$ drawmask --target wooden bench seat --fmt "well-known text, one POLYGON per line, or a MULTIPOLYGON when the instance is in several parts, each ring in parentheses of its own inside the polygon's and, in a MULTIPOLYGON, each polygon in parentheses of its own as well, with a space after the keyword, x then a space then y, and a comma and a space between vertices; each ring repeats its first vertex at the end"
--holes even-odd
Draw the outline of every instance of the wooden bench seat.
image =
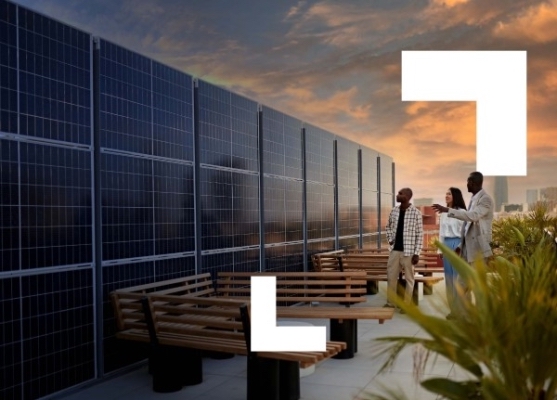
POLYGON ((202 370, 201 351, 213 351, 244 355, 248 358, 247 400, 294 398, 299 398, 299 368, 313 365, 337 354, 346 348, 346 343, 333 341, 327 342, 326 350, 322 352, 259 352, 255 353, 250 351, 250 332, 249 313, 245 301, 232 298, 162 295, 152 293, 146 294, 120 291, 112 293, 112 299, 117 311, 118 337, 122 339, 149 342, 152 348, 153 364, 153 390, 162 392, 179 390, 184 385, 196 384, 202 382, 202 370))
MULTIPOLYGON (((427 276, 436 273, 445 273, 442 265, 439 261, 439 255, 436 248, 431 248, 424 248, 420 254, 420 258, 418 263, 415 267, 415 272, 427 276)), ((375 249, 371 248, 364 249, 351 249, 347 250, 346 254, 357 254, 374 256, 370 258, 376 258, 378 263, 383 260, 386 266, 388 258, 389 252, 388 248, 375 249)))
POLYGON ((331 251, 313 254, 312 257, 312 264, 314 272, 338 271, 338 256, 345 252, 342 250, 337 250, 335 251, 331 251))
MULTIPOLYGON (((387 254, 375 254, 353 253, 336 256, 339 260, 339 266, 345 270, 349 269, 364 270, 369 271, 370 275, 377 274, 386 276, 386 271, 389 255, 387 254)), ((437 268, 437 260, 427 257, 420 257, 420 259, 414 267, 415 272, 419 273, 423 272, 434 273, 432 272, 443 273, 443 268, 437 268)))
MULTIPOLYGON (((377 293, 378 287, 377 283, 380 281, 388 281, 387 272, 388 254, 377 254, 351 253, 338 256, 339 264, 339 268, 344 271, 354 271, 358 270, 365 271, 367 275, 367 280, 374 283, 368 284, 368 294, 372 294, 377 293)), ((430 267, 421 260, 414 268, 415 273, 420 274, 414 276, 414 283, 424 283, 424 294, 432 294, 432 285, 439 282, 445 278, 438 276, 433 276, 432 272, 439 272, 430 267)), ((418 285, 415 285, 413 298, 415 303, 418 304, 418 285)), ((404 275, 402 272, 399 277, 399 282, 403 287, 405 284, 404 275)))
MULTIPOLYGON (((143 315, 138 301, 143 295, 154 296, 164 295, 169 292, 183 296, 205 296, 216 293, 223 299, 232 299, 246 302, 250 300, 251 275, 277 276, 277 314, 279 318, 330 318, 332 336, 333 340, 344 341, 350 340, 348 348, 336 357, 339 358, 351 358, 357 350, 357 319, 375 319, 382 323, 387 319, 393 318, 393 310, 374 307, 359 307, 353 310, 345 307, 299 307, 302 303, 306 305, 340 303, 347 306, 366 302, 365 273, 361 271, 343 273, 338 271, 334 273, 327 272, 317 273, 313 272, 273 273, 240 273, 220 272, 216 284, 217 291, 205 290, 188 290, 186 282, 198 282, 200 275, 195 279, 182 278, 116 290, 111 294, 117 321, 125 321, 129 329, 136 328, 141 332, 126 331, 118 336, 127 335, 129 339, 146 342, 148 340, 145 334, 143 315), (286 307, 290 305, 297 305, 298 307, 286 307)), ((209 283, 209 274, 205 274, 205 288, 211 288, 213 283, 209 283)), ((120 332, 125 330, 123 325, 118 325, 120 332)), ((183 303, 180 307, 190 307, 188 303, 183 303)), ((164 324, 171 325, 172 321, 163 321, 164 324)))
POLYGON ((344 307, 334 307, 320 306, 318 307, 277 307, 277 317, 282 318, 305 318, 336 319, 341 321, 344 319, 377 319, 381 325, 385 320, 392 319, 393 315, 393 310, 388 308, 378 307, 352 307, 348 308, 344 307))
POLYGON ((365 302, 368 300, 363 296, 367 293, 365 289, 366 280, 365 274, 359 271, 347 272, 334 271, 336 272, 269 272, 260 273, 242 272, 221 272, 217 273, 216 290, 217 296, 229 296, 250 298, 251 276, 273 276, 277 277, 276 299, 278 305, 290 305, 300 303, 324 302, 350 304, 365 302))
MULTIPOLYGON (((433 276, 434 273, 439 274, 444 274, 444 268, 439 258, 439 254, 436 253, 436 249, 430 249, 430 250, 420 255, 420 261, 415 268, 415 272, 423 276, 433 276)), ((424 282, 423 292, 425 296, 433 293, 433 284, 438 282, 437 281, 431 282, 424 282)))
POLYGON ((366 273, 363 271, 337 272, 293 272, 271 273, 221 272, 217 274, 216 291, 218 296, 226 298, 249 298, 251 289, 251 276, 276 276, 277 280, 276 286, 277 318, 326 318, 330 320, 330 340, 346 342, 348 347, 334 358, 352 358, 357 350, 357 319, 377 319, 380 323, 393 318, 394 310, 375 307, 348 307, 366 302, 366 273), (321 303, 340 303, 346 307, 322 306, 321 303), (321 304, 317 307, 312 305, 317 303, 321 304))

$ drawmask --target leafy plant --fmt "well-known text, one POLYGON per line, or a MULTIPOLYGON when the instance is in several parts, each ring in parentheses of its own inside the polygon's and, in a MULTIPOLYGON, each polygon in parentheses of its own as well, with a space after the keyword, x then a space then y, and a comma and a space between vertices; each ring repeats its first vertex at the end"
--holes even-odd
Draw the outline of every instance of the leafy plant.
MULTIPOLYGON (((424 360, 430 359, 432 355, 445 357, 467 372, 470 378, 462 381, 448 378, 427 379, 419 383, 426 389, 447 399, 525 399, 530 400, 553 399, 557 394, 557 302, 557 269, 555 249, 548 244, 550 240, 541 236, 540 242, 528 249, 528 256, 494 257, 488 269, 481 259, 472 267, 444 245, 437 243, 444 255, 454 266, 473 295, 473 299, 460 294, 465 310, 463 316, 453 321, 422 313, 419 308, 398 301, 398 306, 405 310, 408 316, 424 329, 431 336, 427 338, 396 336, 378 339, 384 344, 378 355, 388 355, 387 361, 382 365, 382 371, 391 367, 400 352, 407 346, 421 345, 426 353, 424 360)), ((511 242, 525 247, 527 241, 521 228, 511 229, 517 237, 511 242)), ((401 399, 400 395, 392 393, 383 395, 370 395, 370 399, 401 399)), ((415 366, 419 373, 424 373, 425 361, 415 366)))
MULTIPOLYGON (((554 234, 557 230, 557 218, 549 216, 547 203, 541 202, 537 202, 527 216, 511 216, 493 221, 493 244, 495 248, 495 253, 502 255, 510 259, 514 257, 526 257, 530 256, 544 237, 549 233, 554 234)), ((550 245, 549 240, 545 244, 550 245)))

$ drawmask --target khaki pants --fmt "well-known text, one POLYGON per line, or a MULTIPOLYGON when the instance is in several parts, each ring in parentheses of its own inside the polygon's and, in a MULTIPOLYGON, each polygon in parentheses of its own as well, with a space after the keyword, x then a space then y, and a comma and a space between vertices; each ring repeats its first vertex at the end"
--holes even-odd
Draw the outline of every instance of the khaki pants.
POLYGON ((390 252, 387 265, 388 290, 387 297, 387 303, 393 305, 394 303, 394 296, 397 296, 397 283, 399 274, 403 269, 406 282, 405 294, 404 299, 405 303, 410 303, 412 300, 412 296, 414 284, 414 267, 411 261, 413 256, 404 256, 403 251, 393 251, 390 252))

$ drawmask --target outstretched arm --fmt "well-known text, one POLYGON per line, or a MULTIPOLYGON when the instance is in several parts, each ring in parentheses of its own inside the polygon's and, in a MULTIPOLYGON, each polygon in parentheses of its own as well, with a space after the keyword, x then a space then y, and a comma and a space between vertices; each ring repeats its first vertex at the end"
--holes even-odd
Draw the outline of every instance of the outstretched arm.
POLYGON ((490 197, 484 196, 476 203, 472 210, 456 209, 449 208, 448 212, 448 216, 454 218, 464 221, 469 222, 477 222, 481 219, 485 217, 493 208, 493 203, 490 197))

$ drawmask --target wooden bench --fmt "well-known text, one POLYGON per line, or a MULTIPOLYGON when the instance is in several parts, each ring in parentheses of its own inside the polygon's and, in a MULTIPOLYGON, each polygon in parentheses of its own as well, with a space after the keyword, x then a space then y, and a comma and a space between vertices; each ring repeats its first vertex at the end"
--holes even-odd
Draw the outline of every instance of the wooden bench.
MULTIPOLYGON (((379 255, 384 254, 386 249, 350 249, 345 252, 340 250, 314 254, 312 257, 313 270, 318 272, 325 271, 352 271, 348 268, 343 268, 340 264, 340 256, 348 254, 368 254, 379 255)), ((367 289, 367 294, 377 294, 378 290, 377 279, 371 279, 371 276, 368 276, 366 285, 367 289)), ((385 279, 386 281, 386 274, 385 279)))
MULTIPOLYGON (((386 267, 389 257, 389 253, 360 253, 349 253, 340 256, 345 260, 351 257, 354 261, 365 260, 371 265, 368 268, 373 271, 378 266, 382 265, 386 267)), ((443 268, 438 267, 438 260, 436 256, 430 255, 420 255, 419 262, 414 266, 415 272, 436 272, 441 273, 443 272, 443 268)), ((367 267, 363 266, 361 267, 364 269, 367 267)))
MULTIPOLYGON (((378 292, 378 281, 387 281, 387 272, 388 254, 377 254, 351 253, 338 256, 339 262, 339 266, 342 271, 365 271, 368 282, 368 294, 373 294, 378 292)), ((431 294, 431 286, 445 278, 438 276, 428 275, 414 275, 414 282, 417 283, 423 282, 424 286, 424 294, 431 294), (426 291, 426 285, 430 288, 426 291)), ((413 300, 416 305, 419 303, 418 285, 414 285, 413 300)), ((424 269, 424 262, 420 262, 414 267, 415 273, 421 273, 424 269)), ((406 286, 403 272, 399 276, 399 286, 406 286)))
POLYGON ((275 276, 277 280, 276 300, 278 305, 289 305, 303 303, 321 302, 351 304, 366 302, 365 293, 365 275, 358 271, 346 272, 336 271, 332 272, 265 272, 261 273, 245 272, 217 272, 216 292, 217 296, 232 296, 239 298, 250 299, 251 276, 275 276))
MULTIPOLYGON (((420 260, 418 264, 415 268, 419 268, 423 269, 425 273, 434 272, 443 273, 444 271, 442 265, 439 265, 439 255, 437 252, 437 248, 427 247, 423 248, 420 254, 420 260)), ((345 252, 351 254, 359 254, 382 255, 388 259, 389 247, 379 248, 350 249, 345 252)))
POLYGON ((315 272, 338 271, 338 260, 337 256, 342 254, 345 252, 342 250, 335 250, 337 251, 332 251, 313 254, 312 257, 312 262, 313 268, 315 272))
POLYGON ((330 336, 331 340, 346 342, 348 348, 334 357, 337 358, 352 358, 357 350, 357 319, 377 319, 381 323, 388 319, 392 319, 395 311, 387 308, 362 306, 358 307, 348 307, 367 301, 366 295, 366 275, 364 271, 342 272, 292 272, 272 273, 218 272, 216 284, 216 292, 219 297, 248 299, 251 293, 251 276, 276 276, 277 280, 276 286, 277 318, 328 318, 330 322, 330 336), (342 303, 345 307, 332 306, 312 306, 317 303, 342 303))
POLYGON ((200 383, 202 379, 202 363, 200 351, 216 351, 247 356, 248 367, 247 386, 247 400, 272 399, 296 399, 300 398, 299 387, 299 368, 310 366, 335 355, 346 348, 346 343, 329 341, 326 345, 326 350, 322 352, 254 352, 250 351, 250 329, 249 310, 244 300, 225 298, 147 294, 119 292, 112 296, 117 311, 119 331, 117 337, 128 340, 148 341, 151 345, 154 358, 153 375, 153 390, 166 392, 180 390, 182 386, 200 383))
POLYGON ((351 252, 338 257, 339 270, 344 271, 366 271, 367 286, 367 294, 373 295, 378 293, 378 281, 387 281, 386 264, 387 266, 388 253, 362 252, 351 252))
MULTIPOLYGON (((444 274, 444 269, 442 263, 439 262, 439 254, 436 253, 435 249, 431 249, 428 251, 420 253, 420 260, 418 264, 415 268, 415 272, 420 274, 424 276, 432 276, 433 273, 444 274)), ((429 295, 433 293, 433 283, 429 282, 424 282, 424 286, 423 289, 424 295, 429 295)))

